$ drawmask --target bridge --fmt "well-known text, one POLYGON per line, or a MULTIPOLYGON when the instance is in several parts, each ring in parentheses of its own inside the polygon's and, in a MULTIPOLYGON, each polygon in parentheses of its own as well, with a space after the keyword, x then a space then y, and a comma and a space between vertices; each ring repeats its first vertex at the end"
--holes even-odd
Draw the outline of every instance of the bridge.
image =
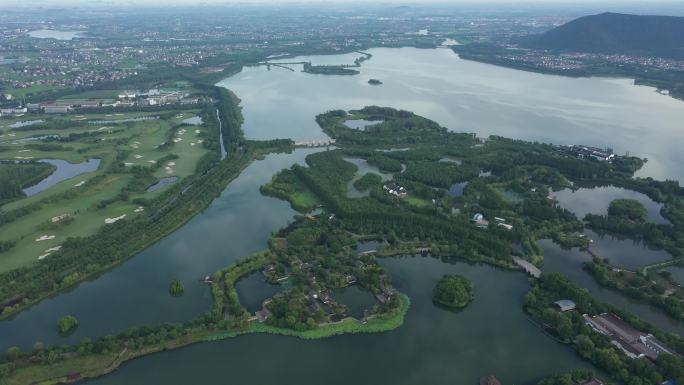
POLYGON ((321 139, 319 140, 311 140, 295 141, 294 143, 295 147, 325 147, 330 146, 335 144, 335 139, 321 139))
POLYGON ((531 276, 535 278, 539 278, 541 276, 542 272, 542 271, 531 263, 522 259, 518 257, 513 257, 513 261, 524 270, 531 276))

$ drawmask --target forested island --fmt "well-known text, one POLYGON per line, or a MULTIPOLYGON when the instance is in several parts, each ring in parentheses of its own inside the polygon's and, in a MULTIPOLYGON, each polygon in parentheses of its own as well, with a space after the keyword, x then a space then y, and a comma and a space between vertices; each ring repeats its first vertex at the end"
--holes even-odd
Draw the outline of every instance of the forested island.
POLYGON ((474 293, 474 286, 467 278, 461 275, 445 274, 440 280, 435 287, 433 293, 433 302, 446 307, 454 309, 462 309, 473 299, 474 293))

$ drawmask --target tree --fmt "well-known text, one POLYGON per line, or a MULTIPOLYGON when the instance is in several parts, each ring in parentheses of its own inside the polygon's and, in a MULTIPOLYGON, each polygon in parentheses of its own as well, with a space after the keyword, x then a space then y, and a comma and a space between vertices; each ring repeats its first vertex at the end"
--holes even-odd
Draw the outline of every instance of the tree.
POLYGON ((453 308, 463 308, 473 299, 474 285, 466 277, 459 275, 445 274, 433 290, 433 301, 442 305, 453 308))
POLYGON ((184 286, 181 280, 179 279, 174 279, 170 284, 169 292, 171 296, 175 297, 179 297, 184 295, 184 286))
POLYGON ((641 221, 646 217, 647 213, 646 209, 639 201, 632 199, 614 199, 610 204, 608 210, 608 215, 614 216, 625 217, 632 220, 637 220, 641 221))
POLYGON ((70 333, 74 331, 78 326, 78 321, 73 315, 68 315, 61 318, 58 323, 58 330, 61 335, 65 335, 70 333))

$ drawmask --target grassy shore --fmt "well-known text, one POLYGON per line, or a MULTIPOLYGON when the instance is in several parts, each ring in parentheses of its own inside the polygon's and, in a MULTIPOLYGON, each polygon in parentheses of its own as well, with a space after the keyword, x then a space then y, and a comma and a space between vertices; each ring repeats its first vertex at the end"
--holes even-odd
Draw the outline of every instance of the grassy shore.
POLYGON ((44 385, 75 382, 87 378, 98 377, 112 372, 118 368, 125 362, 157 352, 176 349, 196 343, 221 340, 238 337, 242 335, 256 333, 265 333, 290 336, 308 340, 325 338, 337 335, 353 333, 375 333, 393 330, 401 326, 410 306, 410 299, 405 294, 399 294, 401 305, 398 310, 391 314, 372 317, 364 323, 351 317, 335 323, 324 324, 314 329, 302 331, 297 331, 275 327, 254 321, 245 329, 226 331, 210 331, 204 330, 189 333, 174 340, 136 350, 125 348, 118 352, 112 352, 104 354, 95 354, 71 358, 52 364, 32 366, 15 370, 10 377, 0 380, 0 385, 23 385, 27 384, 44 385))

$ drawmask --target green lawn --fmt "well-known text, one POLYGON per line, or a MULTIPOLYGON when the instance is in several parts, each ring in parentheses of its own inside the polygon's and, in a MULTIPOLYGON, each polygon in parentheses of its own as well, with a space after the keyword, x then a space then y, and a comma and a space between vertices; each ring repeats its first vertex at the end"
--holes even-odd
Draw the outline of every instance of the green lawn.
MULTIPOLYGON (((157 166, 154 162, 170 154, 178 155, 177 159, 165 162, 153 173, 156 178, 171 176, 183 178, 194 174, 198 160, 207 152, 199 135, 205 131, 204 126, 182 126, 171 138, 178 139, 170 147, 158 148, 160 144, 168 139, 172 127, 197 114, 197 110, 184 110, 166 119, 150 120, 124 124, 96 124, 65 129, 25 130, 5 130, 4 136, 0 138, 0 146, 10 149, 0 152, 0 159, 61 159, 74 163, 93 158, 101 159, 100 167, 96 171, 80 175, 61 182, 35 195, 11 202, 1 207, 4 212, 40 202, 44 202, 41 208, 0 227, 0 240, 15 241, 15 246, 0 254, 0 273, 40 261, 39 257, 49 258, 49 250, 62 244, 66 238, 92 235, 105 225, 105 219, 118 217, 124 214, 129 218, 139 214, 131 200, 137 197, 153 197, 163 192, 164 187, 153 192, 133 194, 127 202, 117 200, 101 209, 97 208, 97 203, 115 198, 132 180, 132 174, 126 173, 107 174, 105 179, 92 186, 75 186, 81 182, 103 175, 112 165, 116 152, 123 151, 128 155, 122 161, 128 168, 137 165, 153 168, 157 166), (40 143, 41 141, 16 141, 23 138, 57 134, 63 137, 70 134, 88 131, 96 132, 102 127, 107 127, 104 134, 66 142, 58 142, 67 149, 52 151, 42 151, 23 147, 29 143, 40 143), (73 220, 70 224, 54 225, 50 219, 67 213, 73 220), (35 241, 44 235, 51 239, 35 241), (45 202, 56 197, 61 197, 55 202, 45 202), (74 196, 63 195, 76 191, 74 196), (108 130, 120 130, 115 133, 108 130)), ((59 119, 69 118, 76 121, 85 120, 114 120, 148 116, 160 116, 160 113, 116 113, 110 114, 61 115, 59 119)), ((30 115, 25 117, 2 120, 0 124, 10 124, 18 120, 45 119, 56 119, 56 116, 30 115)))

